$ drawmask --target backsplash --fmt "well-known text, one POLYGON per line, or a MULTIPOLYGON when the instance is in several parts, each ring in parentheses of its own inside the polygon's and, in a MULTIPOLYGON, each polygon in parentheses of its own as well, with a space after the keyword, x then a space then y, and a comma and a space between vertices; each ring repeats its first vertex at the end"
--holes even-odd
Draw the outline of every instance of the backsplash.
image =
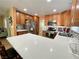
POLYGON ((16 29, 24 29, 24 25, 22 24, 17 24, 16 29))

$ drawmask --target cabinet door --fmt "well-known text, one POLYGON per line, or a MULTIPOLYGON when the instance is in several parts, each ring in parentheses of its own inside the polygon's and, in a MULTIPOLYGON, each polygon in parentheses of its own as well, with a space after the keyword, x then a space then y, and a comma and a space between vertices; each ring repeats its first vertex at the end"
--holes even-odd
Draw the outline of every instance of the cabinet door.
POLYGON ((20 35, 28 33, 27 31, 23 31, 21 32, 17 32, 17 35, 20 35))
POLYGON ((25 15, 25 19, 29 19, 29 16, 27 15, 25 15))
POLYGON ((16 12, 16 24, 20 24, 20 13, 18 12, 16 12))
POLYGON ((33 16, 27 15, 25 15, 25 19, 27 19, 30 20, 28 19, 33 20, 33 16))
POLYGON ((38 34, 39 34, 39 17, 35 16, 34 16, 35 28, 35 33, 38 34))
POLYGON ((20 19, 21 23, 19 24, 25 24, 25 14, 21 13, 20 14, 20 19))

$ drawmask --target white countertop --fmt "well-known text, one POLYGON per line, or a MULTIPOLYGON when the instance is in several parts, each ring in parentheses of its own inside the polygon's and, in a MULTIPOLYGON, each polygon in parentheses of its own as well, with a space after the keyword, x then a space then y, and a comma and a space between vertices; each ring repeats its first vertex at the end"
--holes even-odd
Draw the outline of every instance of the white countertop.
POLYGON ((55 38, 56 39, 51 39, 36 35, 28 33, 28 34, 21 35, 7 38, 7 39, 15 49, 22 57, 24 59, 79 59, 79 58, 71 54, 69 48, 68 49, 69 39, 72 39, 70 38, 69 38, 57 35, 55 38))
POLYGON ((26 31, 28 30, 26 29, 18 29, 17 32, 26 31))

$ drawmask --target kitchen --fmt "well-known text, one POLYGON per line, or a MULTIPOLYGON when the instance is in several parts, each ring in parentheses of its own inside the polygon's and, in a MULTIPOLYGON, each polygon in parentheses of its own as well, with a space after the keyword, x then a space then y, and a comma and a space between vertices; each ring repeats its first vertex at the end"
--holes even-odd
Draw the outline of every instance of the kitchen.
POLYGON ((18 1, 14 0, 12 1, 8 0, 6 1, 2 0, 0 4, 2 11, 8 11, 5 14, 5 20, 6 20, 4 24, 8 33, 8 36, 0 39, 0 54, 3 59, 5 58, 14 59, 12 58, 19 59, 17 58, 22 59, 53 59, 79 59, 79 27, 79 6, 78 8, 79 1, 75 0, 49 0, 39 0, 41 1, 35 0, 20 0, 22 1, 16 0, 18 1), (9 45, 10 49, 6 47, 8 47, 9 45), (6 52, 7 52, 7 56, 6 53, 6 52), (10 6, 9 4, 10 2, 10 6), (4 51, 4 55, 3 53, 4 51))

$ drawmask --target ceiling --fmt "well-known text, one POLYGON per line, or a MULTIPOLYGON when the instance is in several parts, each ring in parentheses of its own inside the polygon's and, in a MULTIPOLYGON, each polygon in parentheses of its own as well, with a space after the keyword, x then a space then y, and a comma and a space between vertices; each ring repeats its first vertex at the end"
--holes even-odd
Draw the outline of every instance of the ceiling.
POLYGON ((50 2, 45 1, 47 0, 0 0, 0 14, 2 14, 6 13, 6 12, 9 8, 13 7, 13 6, 17 8, 18 10, 23 11, 24 8, 28 9, 27 10, 26 14, 27 13, 33 15, 36 13, 40 16, 46 15, 50 14, 57 13, 70 9, 71 7, 72 0, 53 0, 50 2), (56 9, 57 11, 58 12, 53 12, 53 9, 56 9))

